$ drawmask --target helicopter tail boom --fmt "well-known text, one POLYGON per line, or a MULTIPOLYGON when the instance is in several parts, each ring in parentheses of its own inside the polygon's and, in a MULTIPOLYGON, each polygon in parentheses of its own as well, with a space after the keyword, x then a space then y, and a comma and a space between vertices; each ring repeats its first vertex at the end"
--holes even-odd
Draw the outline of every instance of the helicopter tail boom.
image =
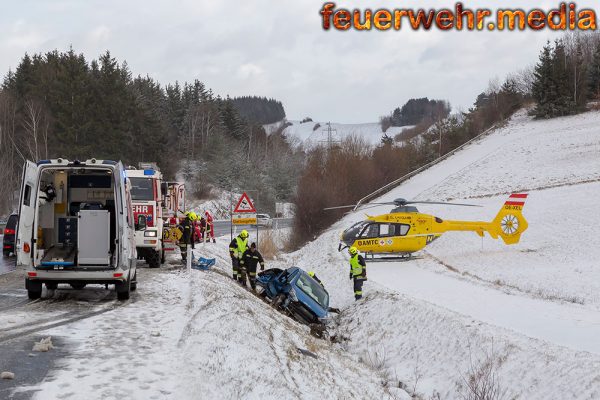
POLYGON ((436 225, 437 232, 456 231, 472 231, 483 237, 485 231, 494 239, 501 238, 507 244, 515 244, 519 242, 521 234, 526 230, 528 226, 527 222, 522 214, 522 210, 524 206, 527 194, 511 194, 507 201, 505 202, 493 221, 489 222, 475 221, 458 221, 446 220, 436 225))

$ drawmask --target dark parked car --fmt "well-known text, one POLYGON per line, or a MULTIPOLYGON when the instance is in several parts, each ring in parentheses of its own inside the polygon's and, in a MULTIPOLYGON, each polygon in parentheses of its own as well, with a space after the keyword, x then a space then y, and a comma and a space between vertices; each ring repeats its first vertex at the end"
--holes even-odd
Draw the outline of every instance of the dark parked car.
POLYGON ((281 309, 300 322, 310 325, 316 324, 325 325, 329 309, 329 295, 323 286, 302 269, 293 267, 283 270, 277 268, 269 269, 259 273, 257 279, 257 284, 263 288, 261 295, 271 300, 274 307, 281 309))
POLYGON ((18 221, 18 214, 12 214, 8 219, 6 226, 4 230, 3 247, 3 255, 6 257, 15 252, 15 243, 16 229, 18 221))

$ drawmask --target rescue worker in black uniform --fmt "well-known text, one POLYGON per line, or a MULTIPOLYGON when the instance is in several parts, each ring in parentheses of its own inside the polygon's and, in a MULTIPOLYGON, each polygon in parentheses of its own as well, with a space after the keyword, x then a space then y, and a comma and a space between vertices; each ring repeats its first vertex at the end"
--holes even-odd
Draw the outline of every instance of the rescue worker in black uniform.
POLYGON ((241 282, 243 286, 246 286, 246 277, 247 275, 250 282, 251 289, 255 290, 256 286, 256 274, 257 266, 260 262, 261 271, 264 271, 264 260, 262 256, 258 250, 257 251, 256 243, 253 242, 250 246, 250 248, 245 251, 241 259, 240 264, 241 282))
POLYGON ((178 244, 181 252, 182 262, 185 263, 187 262, 187 251, 188 245, 191 245, 192 249, 194 249, 195 237, 195 232, 194 228, 193 223, 197 218, 196 214, 192 211, 187 213, 185 218, 183 222, 178 227, 182 233, 181 237, 178 244))
POLYGON ((349 278, 354 280, 354 290, 355 300, 361 299, 363 294, 362 289, 363 283, 367 280, 366 269, 366 262, 362 256, 358 253, 358 249, 353 246, 348 249, 350 256, 350 271, 349 278))
MULTIPOLYGON (((229 250, 232 262, 233 276, 231 277, 241 283, 242 282, 241 278, 240 267, 242 257, 248 247, 247 243, 249 235, 248 231, 244 229, 240 233, 240 234, 232 239, 229 246, 229 250)), ((244 283, 245 286, 245 280, 244 283)))

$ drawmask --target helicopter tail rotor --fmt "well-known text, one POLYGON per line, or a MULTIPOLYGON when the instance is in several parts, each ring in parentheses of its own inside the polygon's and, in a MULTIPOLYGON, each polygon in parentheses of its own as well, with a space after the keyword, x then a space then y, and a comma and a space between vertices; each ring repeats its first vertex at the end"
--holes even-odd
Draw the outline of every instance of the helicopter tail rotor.
POLYGON ((491 236, 495 238, 500 236, 506 244, 515 244, 519 242, 522 233, 528 228, 528 224, 523 215, 522 214, 522 210, 525 204, 528 194, 520 194, 516 193, 511 195, 504 204, 495 218, 492 223, 489 232, 491 236))

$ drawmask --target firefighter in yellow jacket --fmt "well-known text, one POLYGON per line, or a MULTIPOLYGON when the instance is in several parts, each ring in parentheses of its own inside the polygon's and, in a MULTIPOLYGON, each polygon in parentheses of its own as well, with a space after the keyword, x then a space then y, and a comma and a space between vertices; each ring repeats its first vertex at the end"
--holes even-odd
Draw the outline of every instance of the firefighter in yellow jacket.
POLYGON ((348 249, 350 256, 350 272, 349 277, 354 280, 354 290, 355 300, 358 300, 362 298, 362 287, 365 280, 367 280, 366 269, 366 262, 362 255, 360 255, 356 247, 353 246, 348 249))
POLYGON ((244 253, 248 247, 248 239, 249 235, 247 230, 243 229, 238 236, 234 237, 229 246, 229 250, 232 262, 233 276, 231 277, 241 283, 242 279, 240 268, 240 263, 244 253))
POLYGON ((191 245, 191 248, 194 249, 195 237, 195 233, 193 227, 193 222, 197 219, 197 215, 192 211, 186 212, 184 220, 181 223, 177 228, 181 233, 180 240, 179 238, 178 244, 181 253, 182 261, 185 264, 187 260, 187 253, 188 245, 191 245))

